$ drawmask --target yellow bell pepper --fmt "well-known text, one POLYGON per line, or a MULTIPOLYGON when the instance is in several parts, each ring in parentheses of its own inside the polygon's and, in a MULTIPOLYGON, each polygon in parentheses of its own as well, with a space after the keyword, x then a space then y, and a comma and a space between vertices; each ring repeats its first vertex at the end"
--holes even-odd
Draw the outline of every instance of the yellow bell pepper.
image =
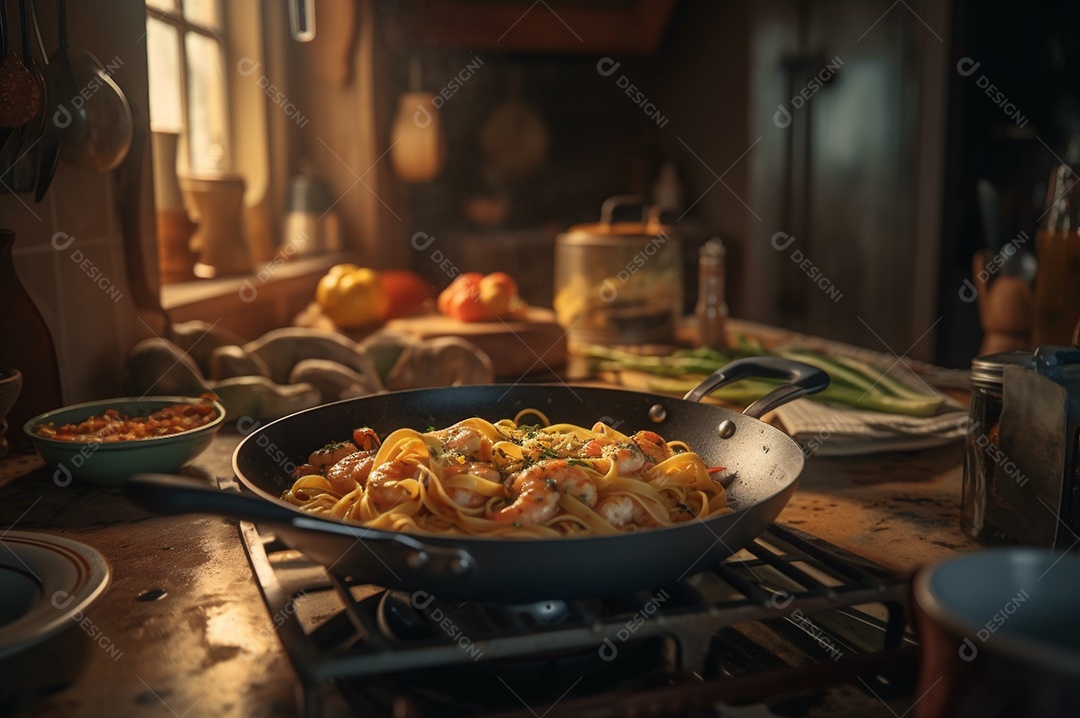
POLYGON ((316 300, 325 315, 339 327, 358 327, 378 323, 384 319, 389 309, 389 300, 382 288, 379 273, 372 269, 360 267, 353 263, 334 265, 319 282, 316 291, 316 300))

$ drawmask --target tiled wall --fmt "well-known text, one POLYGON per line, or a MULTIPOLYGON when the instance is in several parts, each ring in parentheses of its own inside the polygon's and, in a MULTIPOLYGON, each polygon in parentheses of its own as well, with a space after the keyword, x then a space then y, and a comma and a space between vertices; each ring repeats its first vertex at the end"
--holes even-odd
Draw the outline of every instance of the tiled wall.
MULTIPOLYGON (((0 188, 0 226, 16 231, 14 254, 17 272, 45 318, 53 334, 61 370, 63 396, 66 403, 117 395, 121 390, 123 357, 141 334, 128 288, 112 173, 92 172, 61 163, 46 198, 38 205, 29 194, 13 195, 0 188)), ((124 62, 113 77, 126 94, 138 121, 147 126, 147 106, 144 9, 141 0, 104 0, 93 3, 68 3, 69 39, 73 46, 86 48, 100 58, 120 57, 124 62)), ((147 165, 141 195, 141 233, 149 252, 153 247, 152 188, 147 165)), ((56 46, 55 17, 50 3, 37 3, 45 41, 50 52, 56 46)), ((10 19, 17 21, 17 2, 6 0, 10 19)), ((18 341, 18 337, 1 337, 0 342, 18 341)))

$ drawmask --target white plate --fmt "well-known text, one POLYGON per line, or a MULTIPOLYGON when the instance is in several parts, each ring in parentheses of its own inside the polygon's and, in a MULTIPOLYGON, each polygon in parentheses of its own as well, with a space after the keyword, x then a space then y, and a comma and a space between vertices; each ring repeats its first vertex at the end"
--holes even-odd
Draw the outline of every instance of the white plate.
POLYGON ((105 558, 96 550, 70 539, 34 532, 9 531, 0 537, 0 660, 62 630, 104 592, 108 584, 111 572, 105 558))

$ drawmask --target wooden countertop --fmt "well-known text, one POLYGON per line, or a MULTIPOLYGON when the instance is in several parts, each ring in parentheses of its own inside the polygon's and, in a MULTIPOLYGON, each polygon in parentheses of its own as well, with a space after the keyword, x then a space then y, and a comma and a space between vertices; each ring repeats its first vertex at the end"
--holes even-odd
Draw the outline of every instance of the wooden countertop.
MULTIPOLYGON (((75 625, 52 638, 0 662, 0 715, 59 716, 253 716, 296 715, 293 671, 277 639, 239 537, 237 522, 214 517, 152 515, 129 503, 118 489, 73 482, 62 488, 36 455, 24 455, 0 461, 0 535, 8 530, 35 531, 67 537, 97 549, 108 559, 113 574, 107 591, 86 613, 87 622, 75 625), (163 592, 158 600, 145 600, 163 592)), ((231 452, 241 437, 222 433, 212 446, 182 473, 207 479, 226 478, 231 452)))
MULTIPOLYGON (((295 676, 273 631, 273 625, 254 580, 234 521, 211 517, 158 517, 130 505, 116 489, 74 483, 60 488, 35 454, 0 460, 0 530, 40 531, 72 538, 96 548, 108 558, 114 574, 108 591, 88 612, 81 631, 74 626, 42 644, 0 662, 0 675, 17 679, 0 681, 0 713, 40 716, 99 715, 222 716, 295 715, 295 676), (102 635, 121 652, 115 658, 100 648, 102 635), (163 592, 160 600, 145 600, 148 592, 163 592)), ((779 520, 897 571, 906 572, 977 546, 960 532, 959 516, 962 446, 959 442, 932 450, 841 459, 809 458, 799 490, 779 520)), ((223 430, 211 448, 183 471, 210 480, 230 478, 230 455, 240 436, 223 430)))

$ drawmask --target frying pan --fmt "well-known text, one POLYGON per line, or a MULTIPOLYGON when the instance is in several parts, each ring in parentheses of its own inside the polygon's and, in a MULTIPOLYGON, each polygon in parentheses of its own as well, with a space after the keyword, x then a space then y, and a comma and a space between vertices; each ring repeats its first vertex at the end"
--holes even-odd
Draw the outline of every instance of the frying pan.
POLYGON ((824 390, 830 377, 814 367, 770 357, 737 360, 712 375, 682 399, 624 390, 553 385, 469 386, 396 392, 333 403, 294 414, 253 430, 234 451, 233 464, 237 476, 258 498, 196 485, 173 476, 139 475, 124 487, 129 497, 144 507, 164 513, 211 513, 271 525, 280 539, 337 574, 391 588, 426 591, 442 598, 516 603, 620 594, 667 585, 709 568, 746 545, 773 522, 795 490, 803 462, 802 450, 792 438, 756 417, 799 396, 824 390), (288 473, 314 449, 349 436, 355 427, 369 425, 383 437, 396 428, 444 427, 473 415, 496 421, 531 407, 544 412, 551 421, 590 426, 598 419, 627 432, 652 429, 668 440, 683 439, 710 466, 724 466, 736 473, 728 486, 730 513, 668 527, 615 535, 549 539, 421 535, 375 530, 309 514, 277 498, 291 483, 288 473), (741 413, 698 402, 710 391, 747 376, 766 376, 789 381, 741 413))

